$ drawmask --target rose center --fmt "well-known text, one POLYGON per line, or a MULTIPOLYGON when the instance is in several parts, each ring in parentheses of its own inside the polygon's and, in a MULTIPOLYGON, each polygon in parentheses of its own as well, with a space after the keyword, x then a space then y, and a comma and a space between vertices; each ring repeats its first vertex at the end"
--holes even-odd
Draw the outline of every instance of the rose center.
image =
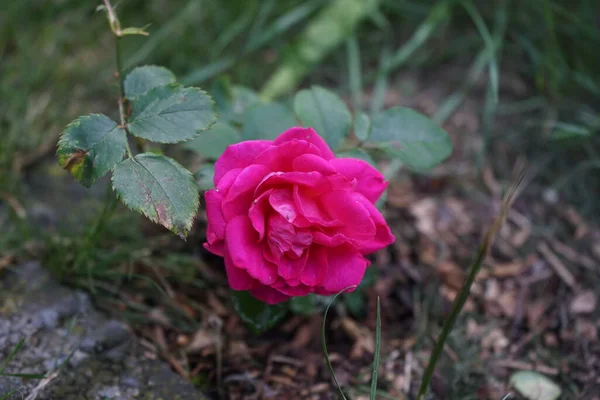
POLYGON ((278 259, 284 256, 294 259, 301 257, 305 249, 309 247, 312 242, 312 234, 308 229, 295 227, 278 213, 274 213, 268 217, 267 242, 272 254, 278 259))

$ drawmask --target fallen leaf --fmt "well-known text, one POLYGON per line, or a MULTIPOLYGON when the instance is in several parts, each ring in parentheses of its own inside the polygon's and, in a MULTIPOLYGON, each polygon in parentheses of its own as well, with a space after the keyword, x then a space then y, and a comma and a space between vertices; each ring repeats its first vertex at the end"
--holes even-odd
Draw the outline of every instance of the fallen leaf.
POLYGON ((199 353, 204 349, 210 346, 215 346, 215 337, 214 333, 208 331, 207 329, 201 328, 194 335, 190 343, 187 347, 186 352, 189 353, 199 353))
POLYGON ((520 371, 513 374, 510 379, 510 384, 523 396, 530 400, 557 400, 561 394, 561 388, 551 380, 545 376, 534 371, 520 371))
POLYGON ((594 311, 596 307, 597 298, 594 292, 590 290, 586 290, 579 293, 574 297, 570 304, 570 311, 575 314, 585 314, 590 313, 594 311))

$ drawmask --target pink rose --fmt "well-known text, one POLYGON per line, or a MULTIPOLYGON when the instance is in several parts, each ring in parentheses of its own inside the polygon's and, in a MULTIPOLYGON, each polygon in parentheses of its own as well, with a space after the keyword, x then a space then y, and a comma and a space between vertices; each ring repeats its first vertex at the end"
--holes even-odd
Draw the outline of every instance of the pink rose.
POLYGON ((337 158, 325 142, 313 129, 296 127, 286 131, 273 141, 260 140, 248 141, 229 146, 215 164, 214 184, 216 188, 205 193, 208 221, 206 249, 224 258, 229 284, 233 290, 248 290, 254 297, 271 304, 282 302, 293 296, 302 296, 312 293, 332 295, 352 285, 359 285, 370 262, 364 256, 383 248, 395 240, 386 222, 374 204, 388 186, 382 174, 365 161, 351 158, 337 158))

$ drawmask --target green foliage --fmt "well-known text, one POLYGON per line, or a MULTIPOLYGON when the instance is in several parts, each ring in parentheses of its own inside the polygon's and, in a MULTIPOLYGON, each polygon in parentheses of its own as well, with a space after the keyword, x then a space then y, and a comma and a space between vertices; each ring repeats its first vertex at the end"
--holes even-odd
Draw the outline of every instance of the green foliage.
POLYGON ((257 334, 263 333, 274 326, 283 319, 287 313, 288 309, 286 304, 268 305, 250 295, 250 293, 245 291, 232 291, 231 293, 233 306, 236 312, 245 323, 257 334))
POLYGON ((174 74, 166 68, 152 65, 136 67, 127 75, 124 81, 124 85, 125 97, 130 100, 147 92, 155 87, 167 85, 176 82, 176 78, 174 74))
POLYGON ((359 112, 354 115, 353 128, 354 134, 356 138, 363 142, 367 140, 371 133, 372 121, 368 114, 363 112, 359 112))
POLYGON ((291 311, 296 314, 309 315, 314 314, 317 309, 316 304, 316 295, 310 294, 305 296, 299 297, 293 297, 289 302, 289 306, 291 311))
POLYGON ((297 116, 304 126, 309 126, 315 129, 326 141, 333 150, 339 148, 344 139, 348 135, 352 122, 352 117, 345 103, 335 94, 319 86, 313 86, 309 89, 302 90, 294 97, 294 110, 297 116))
POLYGON ((112 169, 116 163, 122 159, 126 151, 126 132, 107 116, 97 114, 80 117, 67 126, 58 143, 57 157, 60 165, 70 173, 79 182, 88 188, 98 179, 102 177, 112 169))
POLYGON ((191 173, 172 159, 164 156, 151 153, 144 153, 123 161, 116 166, 113 175, 113 187, 119 198, 131 209, 141 213, 151 220, 163 226, 181 236, 187 236, 191 228, 198 206, 199 196, 197 186, 191 173))
MULTIPOLYGON (((133 69, 124 79, 120 52, 122 36, 148 34, 142 28, 121 29, 119 20, 108 0, 101 9, 106 11, 111 30, 114 34, 120 91, 119 102, 120 125, 103 115, 95 114, 78 118, 66 127, 59 141, 57 155, 59 164, 85 186, 89 187, 99 178, 114 168, 112 184, 117 196, 129 207, 182 237, 186 237, 192 226, 199 204, 198 186, 190 172, 170 158, 152 153, 132 154, 127 138, 128 132, 138 138, 160 143, 176 143, 195 138, 215 123, 216 119, 213 100, 202 90, 177 84, 174 74, 166 68, 155 66, 144 66, 133 69), (130 106, 131 114, 127 115, 126 106, 130 106), (128 158, 121 161, 126 153, 128 158)), ((207 156, 215 158, 229 144, 237 140, 236 132, 213 130, 210 144, 206 149, 207 156)), ((113 209, 113 201, 109 198, 106 209, 113 209)), ((142 140, 137 142, 143 151, 146 145, 142 140)), ((81 263, 81 257, 76 257, 75 264, 81 263)), ((200 144, 195 143, 198 148, 205 149, 200 144)))
POLYGON ((158 86, 133 99, 131 104, 132 110, 127 126, 132 135, 154 142, 163 143, 175 143, 185 141, 197 137, 204 130, 210 127, 216 120, 213 101, 205 92, 196 88, 183 87, 178 84, 171 84, 164 86, 158 86))
POLYGON ((377 9, 379 0, 332 0, 327 7, 323 8, 317 16, 311 20, 299 37, 285 60, 273 74, 264 86, 261 92, 261 97, 267 99, 274 99, 293 90, 307 73, 320 61, 345 40, 354 30, 360 21, 366 18, 377 9))
POLYGON ((243 125, 242 138, 245 140, 253 140, 258 139, 273 140, 287 129, 297 125, 297 123, 293 113, 289 108, 282 104, 276 103, 260 104, 247 110, 243 116, 243 125))
POLYGON ((194 151, 202 156, 212 160, 216 160, 221 155, 228 145, 242 141, 239 132, 230 123, 220 120, 207 130, 204 134, 197 138, 189 141, 184 144, 184 147, 190 150, 194 151))
POLYGON ((213 181, 214 171, 214 164, 203 164, 194 175, 197 183, 200 190, 208 190, 214 187, 213 181))
POLYGON ((443 129, 423 115, 409 108, 395 107, 375 116, 373 122, 370 138, 368 142, 393 157, 398 157, 407 167, 417 170, 424 170, 434 167, 448 157, 452 151, 452 145, 449 138, 443 129))

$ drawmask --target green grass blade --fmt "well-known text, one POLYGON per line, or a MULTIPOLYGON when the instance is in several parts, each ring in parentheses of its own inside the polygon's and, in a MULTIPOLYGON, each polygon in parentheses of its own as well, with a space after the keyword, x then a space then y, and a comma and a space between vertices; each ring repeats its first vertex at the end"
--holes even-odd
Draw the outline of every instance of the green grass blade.
POLYGON ((265 28, 261 33, 257 33, 254 37, 250 39, 240 56, 229 55, 221 58, 201 68, 192 71, 182 78, 181 82, 186 85, 196 85, 206 81, 218 75, 231 68, 242 58, 260 49, 269 43, 276 37, 282 35, 294 26, 301 22, 309 16, 323 4, 322 0, 316 0, 304 3, 278 18, 265 28))
POLYGON ((499 46, 497 46, 483 18, 474 4, 470 0, 466 0, 461 3, 473 21, 484 43, 485 49, 487 53, 490 84, 494 103, 498 103, 499 80, 498 65, 496 53, 499 46))
POLYGON ((455 0, 446 0, 437 2, 423 22, 419 26, 408 41, 401 47, 400 47, 391 58, 386 68, 386 72, 388 73, 404 64, 413 54, 417 50, 429 39, 440 23, 449 18, 451 11, 451 7, 455 0))
POLYGON ((442 331, 435 345, 426 368, 418 393, 417 400, 422 400, 427 392, 438 361, 443 351, 447 339, 465 303, 469 296, 471 287, 484 261, 487 254, 493 243, 494 237, 499 231, 511 206, 524 175, 520 170, 518 177, 509 190, 504 199, 500 212, 486 233, 482 242, 468 271, 468 273, 459 293, 454 302, 449 316, 443 326, 442 331))
POLYGON ((373 93, 371 101, 370 110, 371 116, 373 116, 382 110, 384 103, 385 94, 387 90, 388 82, 388 78, 387 65, 389 64, 390 54, 390 48, 386 46, 382 49, 379 65, 379 70, 374 86, 373 93))
POLYGON ((13 349, 7 358, 2 364, 0 367, 0 376, 4 376, 4 371, 8 365, 16 355, 21 348, 24 344, 26 340, 25 338, 22 338, 13 349))
POLYGON ((331 363, 327 349, 326 338, 326 322, 328 313, 330 308, 333 304, 337 297, 349 290, 357 287, 355 284, 346 288, 334 295, 324 312, 321 334, 322 346, 322 350, 327 366, 338 389, 343 400, 347 400, 342 388, 337 379, 335 372, 331 363))
POLYGON ((381 335, 381 314, 380 299, 381 298, 377 297, 377 305, 376 326, 375 349, 371 382, 370 396, 370 400, 376 400, 377 390, 378 370, 380 359, 381 335))
POLYGON ((362 86, 360 54, 359 44, 355 34, 354 33, 346 42, 349 84, 353 107, 353 111, 355 112, 361 109, 361 102, 362 86))

